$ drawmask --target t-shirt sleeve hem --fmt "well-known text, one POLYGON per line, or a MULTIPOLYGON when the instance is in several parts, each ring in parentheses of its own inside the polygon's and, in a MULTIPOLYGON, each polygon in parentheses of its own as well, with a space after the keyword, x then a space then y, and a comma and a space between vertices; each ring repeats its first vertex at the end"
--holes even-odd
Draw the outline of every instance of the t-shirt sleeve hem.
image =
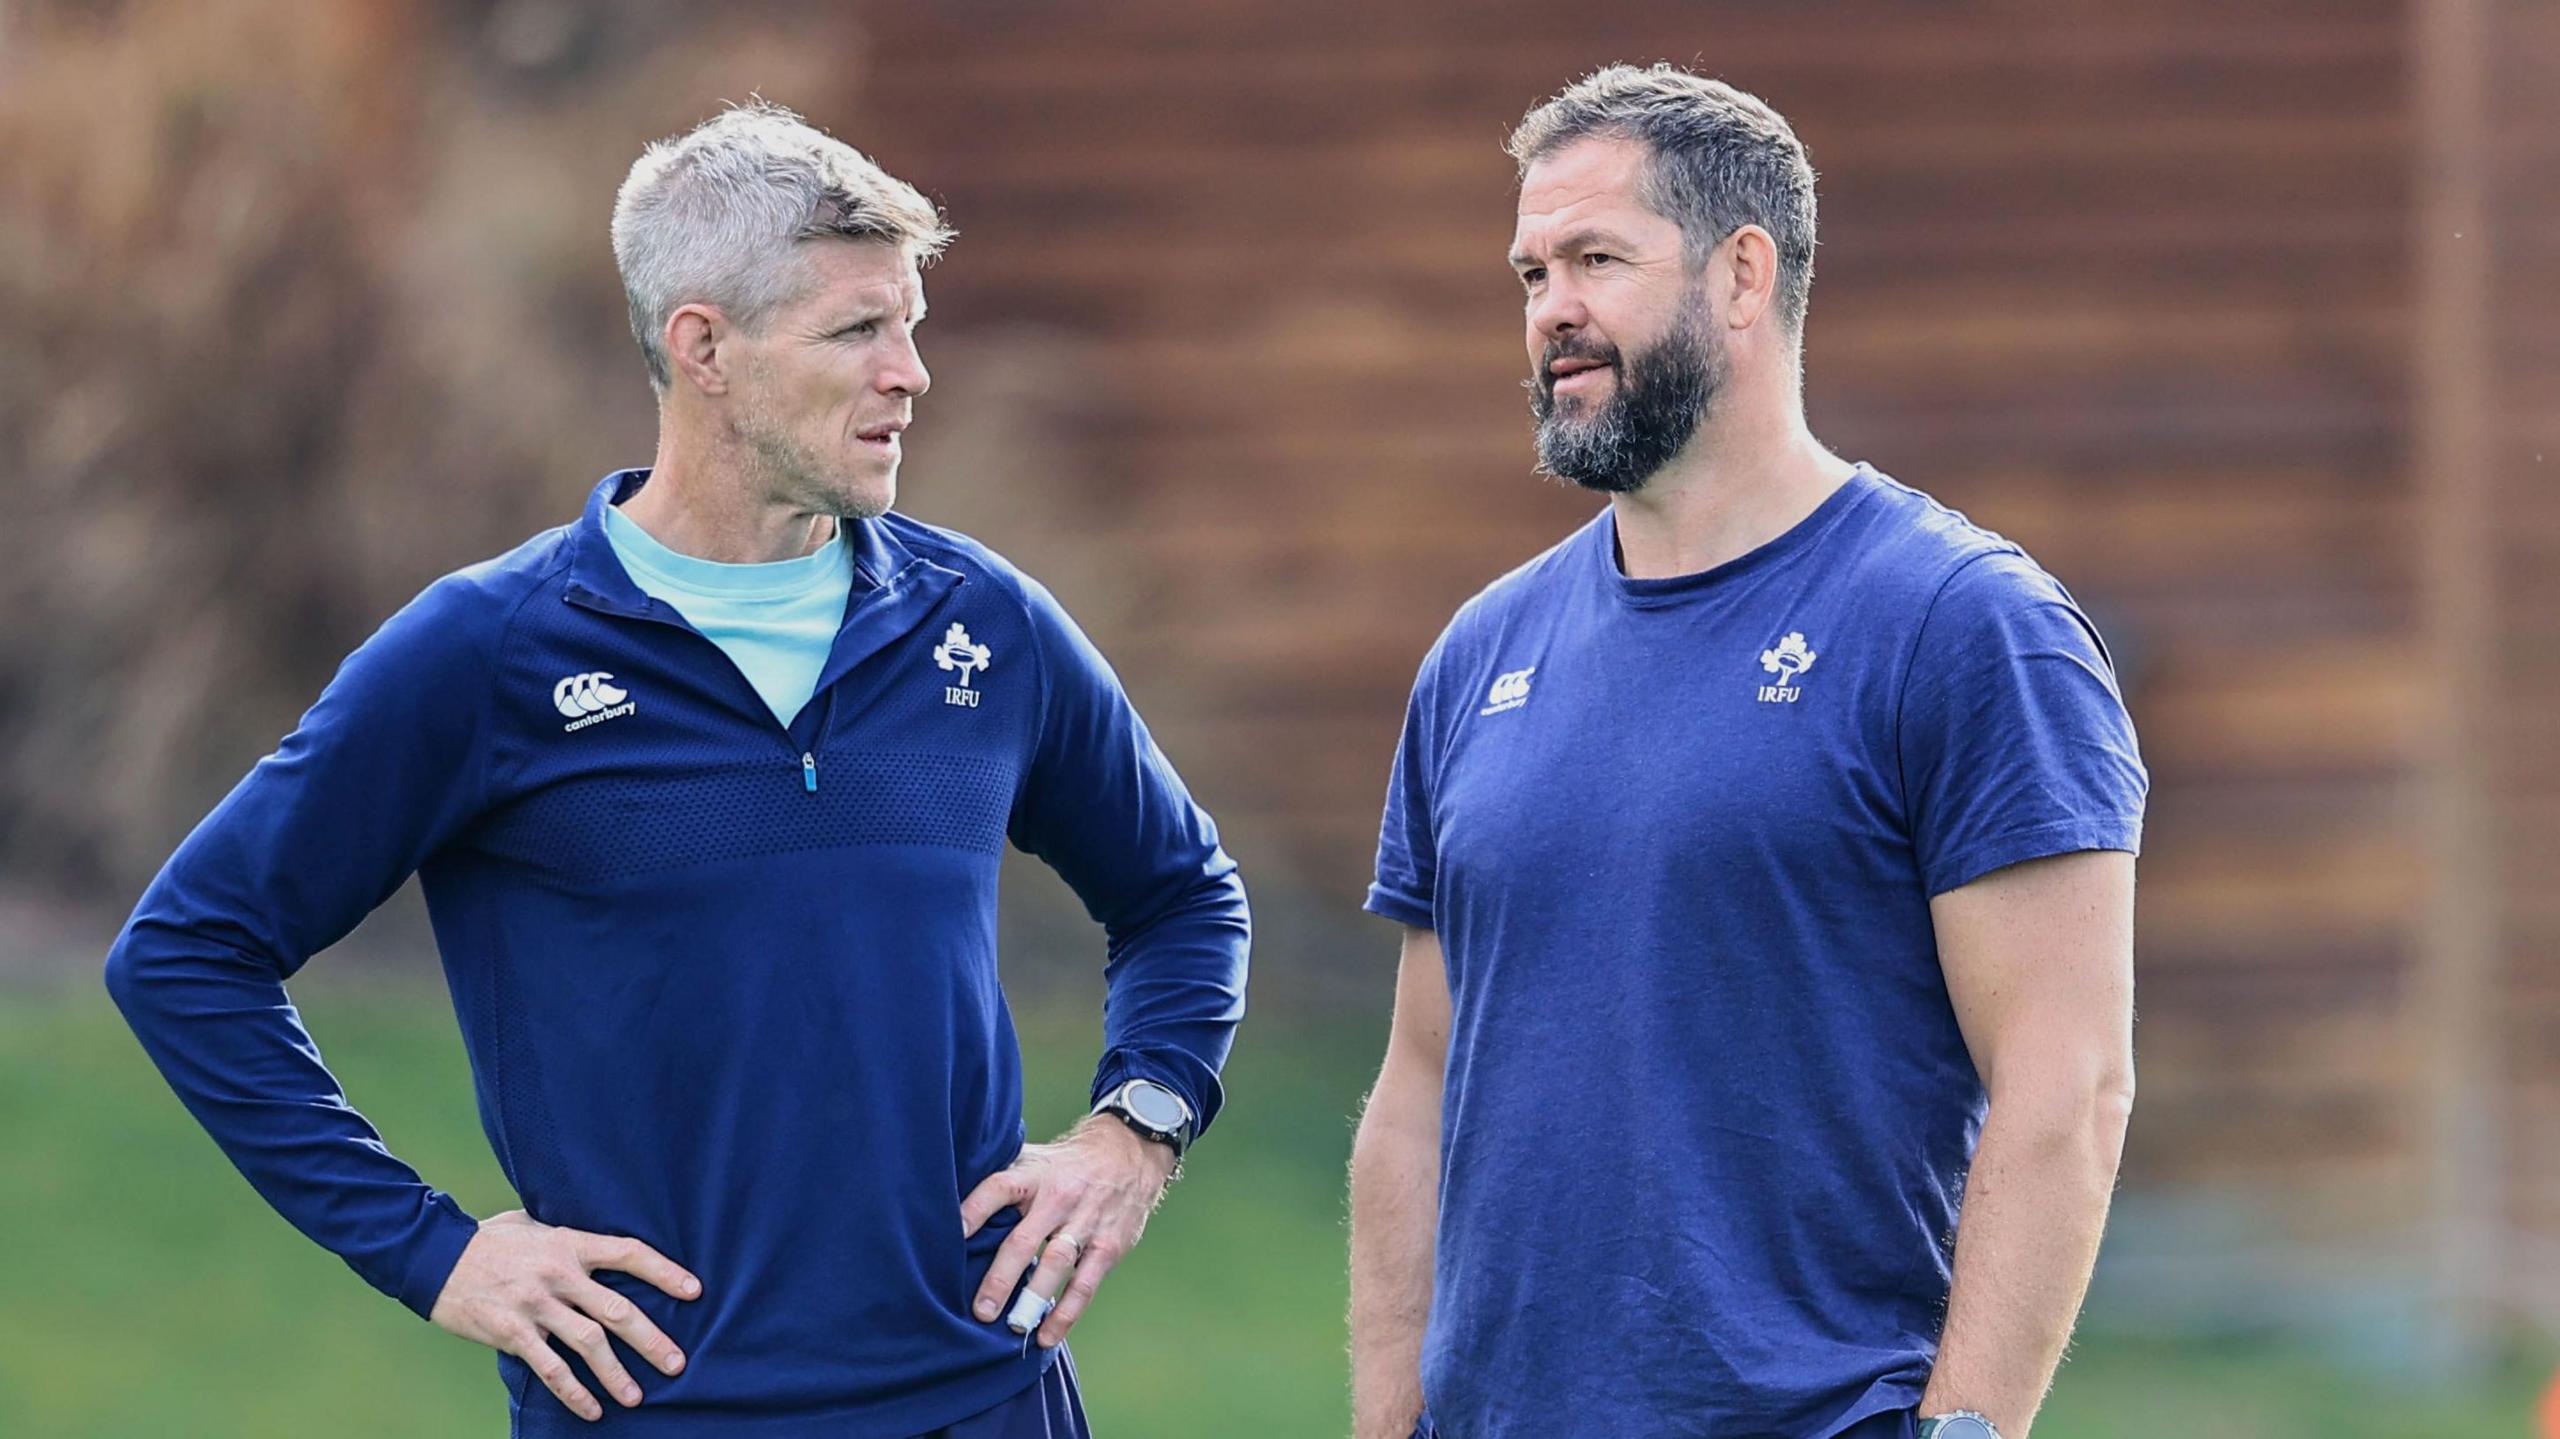
POLYGON ((2076 852, 2110 850, 2139 853, 2142 821, 2136 816, 2106 816, 2061 821, 1998 835, 1965 846, 1942 856, 1930 869, 1927 889, 1932 900, 1994 871, 2029 860, 2076 852))
POLYGON ((1381 882, 1370 885, 1363 908, 1368 912, 1413 927, 1427 929, 1433 927, 1434 917, 1432 906, 1427 898, 1418 898, 1406 891, 1389 887, 1381 882))

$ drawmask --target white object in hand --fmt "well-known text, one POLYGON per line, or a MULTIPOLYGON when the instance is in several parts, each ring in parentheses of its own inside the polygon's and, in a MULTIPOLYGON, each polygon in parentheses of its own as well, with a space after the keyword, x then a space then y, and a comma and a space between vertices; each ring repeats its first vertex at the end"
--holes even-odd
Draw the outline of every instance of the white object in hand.
POLYGON ((1026 1288, 1016 1299, 1006 1319, 1007 1326, 1018 1334, 1028 1334, 1042 1322, 1054 1307, 1055 1301, 1026 1288))

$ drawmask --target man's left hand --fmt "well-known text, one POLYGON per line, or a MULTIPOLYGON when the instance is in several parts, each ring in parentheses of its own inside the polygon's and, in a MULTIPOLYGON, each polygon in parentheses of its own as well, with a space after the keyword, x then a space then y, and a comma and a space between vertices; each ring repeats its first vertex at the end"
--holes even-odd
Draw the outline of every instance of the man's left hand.
POLYGON ((1036 1331, 1043 1348, 1059 1345, 1087 1307, 1103 1278, 1132 1248, 1177 1169, 1171 1147, 1145 1139, 1113 1115, 1091 1115, 1055 1143, 1027 1145, 1008 1168, 988 1177, 962 1202, 963 1235, 974 1235, 994 1214, 1010 1206, 1024 1215, 997 1253, 973 1306, 980 1321, 995 1322, 1026 1269, 1037 1263, 1029 1288, 1057 1304, 1036 1331))

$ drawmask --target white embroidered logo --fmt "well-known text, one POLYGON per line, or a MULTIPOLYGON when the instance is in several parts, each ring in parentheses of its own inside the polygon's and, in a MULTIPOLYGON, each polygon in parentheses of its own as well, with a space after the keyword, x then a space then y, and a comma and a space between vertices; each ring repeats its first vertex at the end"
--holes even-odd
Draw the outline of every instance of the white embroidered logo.
POLYGON ((1759 686, 1756 698, 1762 703, 1794 703, 1800 698, 1801 688, 1792 682, 1812 666, 1819 655, 1810 649, 1802 632, 1790 632, 1774 648, 1761 652, 1760 661, 1763 670, 1780 676, 1777 684, 1759 686))
POLYGON ((572 721, 563 726, 564 732, 573 732, 607 720, 636 713, 636 702, 630 700, 627 691, 610 683, 614 676, 606 671, 568 675, 555 685, 553 695, 554 708, 572 721))
POLYGON ((1531 689, 1531 679, 1537 667, 1532 666, 1498 675, 1488 690, 1485 706, 1478 713, 1488 716, 1520 708, 1527 703, 1531 689))
POLYGON ((962 622, 953 622, 933 652, 936 665, 945 672, 958 671, 959 683, 945 687, 945 704, 966 707, 977 707, 981 693, 971 687, 971 674, 987 669, 991 660, 991 647, 973 642, 962 622))

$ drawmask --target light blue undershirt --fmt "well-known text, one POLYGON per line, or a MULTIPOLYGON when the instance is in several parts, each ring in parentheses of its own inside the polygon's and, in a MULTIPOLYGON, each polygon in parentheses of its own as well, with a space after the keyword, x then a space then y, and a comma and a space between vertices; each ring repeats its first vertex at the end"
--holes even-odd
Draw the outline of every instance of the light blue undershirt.
POLYGON ((791 560, 742 564, 711 561, 672 551, 616 507, 605 509, 605 530, 616 556, 639 589, 675 608, 687 622, 722 649, 785 727, 810 700, 845 614, 854 578, 841 529, 815 552, 791 560))

